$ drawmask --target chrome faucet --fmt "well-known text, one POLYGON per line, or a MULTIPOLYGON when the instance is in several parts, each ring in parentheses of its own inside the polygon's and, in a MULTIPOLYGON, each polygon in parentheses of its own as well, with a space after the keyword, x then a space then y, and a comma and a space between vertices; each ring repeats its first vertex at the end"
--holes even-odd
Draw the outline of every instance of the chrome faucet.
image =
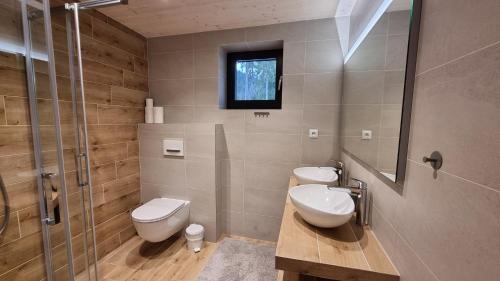
POLYGON ((334 165, 335 173, 336 173, 338 177, 337 181, 339 186, 344 186, 347 184, 346 181, 345 167, 343 162, 339 161, 335 161, 335 167, 334 165))
MULTIPOLYGON (((369 197, 368 190, 366 182, 360 180, 355 178, 350 178, 348 182, 347 177, 347 172, 344 163, 340 161, 336 161, 334 167, 338 177, 338 189, 345 189, 353 199, 355 203, 356 219, 356 224, 363 226, 369 224, 369 197)), ((335 186, 330 188, 336 188, 335 186)))
POLYGON ((367 183, 358 179, 352 178, 350 180, 355 184, 350 184, 345 187, 350 190, 350 194, 353 198, 355 202, 356 218, 356 224, 361 225, 359 226, 364 226, 369 224, 368 214, 369 208, 369 203, 367 183))

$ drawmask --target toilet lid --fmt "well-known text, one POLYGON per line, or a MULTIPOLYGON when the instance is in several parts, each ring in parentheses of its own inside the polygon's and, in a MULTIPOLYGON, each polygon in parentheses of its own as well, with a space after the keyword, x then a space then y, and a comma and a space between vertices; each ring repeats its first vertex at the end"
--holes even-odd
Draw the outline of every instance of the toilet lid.
POLYGON ((157 198, 147 202, 141 206, 137 208, 132 212, 132 216, 133 220, 140 222, 152 222, 161 220, 166 218, 172 215, 184 205, 185 201, 181 200, 172 199, 166 198, 157 198))

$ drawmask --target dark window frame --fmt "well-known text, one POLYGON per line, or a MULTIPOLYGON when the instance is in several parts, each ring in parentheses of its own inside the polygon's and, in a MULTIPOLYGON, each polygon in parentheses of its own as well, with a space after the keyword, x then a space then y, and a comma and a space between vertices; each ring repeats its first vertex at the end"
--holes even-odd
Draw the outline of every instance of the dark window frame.
POLYGON ((275 50, 239 52, 232 52, 227 54, 227 71, 226 106, 227 109, 282 109, 282 91, 283 59, 283 49, 277 49, 275 50), (276 88, 275 100, 236 100, 236 83, 235 79, 236 67, 236 62, 239 60, 247 60, 270 59, 276 59, 276 88))

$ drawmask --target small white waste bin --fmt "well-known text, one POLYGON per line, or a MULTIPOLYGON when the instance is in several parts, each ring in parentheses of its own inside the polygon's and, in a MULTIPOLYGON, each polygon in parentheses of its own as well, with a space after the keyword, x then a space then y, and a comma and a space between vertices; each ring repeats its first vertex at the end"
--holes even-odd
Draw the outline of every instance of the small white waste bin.
POLYGON ((190 249, 194 251, 194 252, 198 252, 201 250, 203 243, 204 232, 204 228, 202 225, 196 224, 190 224, 186 229, 186 234, 185 234, 187 241, 188 249, 190 249))

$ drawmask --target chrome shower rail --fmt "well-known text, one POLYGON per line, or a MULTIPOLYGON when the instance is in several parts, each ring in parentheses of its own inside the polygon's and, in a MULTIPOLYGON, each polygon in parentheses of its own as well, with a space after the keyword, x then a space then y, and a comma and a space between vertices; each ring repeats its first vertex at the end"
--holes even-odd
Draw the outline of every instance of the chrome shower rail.
POLYGON ((102 8, 114 5, 123 4, 128 4, 128 0, 89 0, 91 1, 87 1, 78 3, 78 8, 81 9, 85 9, 102 8))
POLYGON ((6 188, 1 176, 0 177, 0 187, 1 191, 4 201, 4 219, 1 225, 0 226, 0 235, 6 230, 9 222, 10 213, 10 209, 8 196, 6 188))

